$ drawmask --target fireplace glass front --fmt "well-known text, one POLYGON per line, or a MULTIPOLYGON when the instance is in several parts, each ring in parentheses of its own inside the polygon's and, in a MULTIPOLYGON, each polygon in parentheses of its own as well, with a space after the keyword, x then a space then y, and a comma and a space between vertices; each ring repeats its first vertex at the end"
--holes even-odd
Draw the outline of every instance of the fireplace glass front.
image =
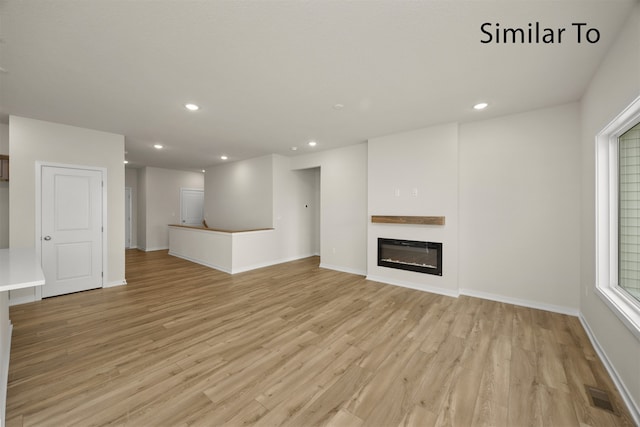
POLYGON ((442 275, 442 243, 381 238, 378 238, 378 261, 377 265, 387 267, 435 275, 442 275))

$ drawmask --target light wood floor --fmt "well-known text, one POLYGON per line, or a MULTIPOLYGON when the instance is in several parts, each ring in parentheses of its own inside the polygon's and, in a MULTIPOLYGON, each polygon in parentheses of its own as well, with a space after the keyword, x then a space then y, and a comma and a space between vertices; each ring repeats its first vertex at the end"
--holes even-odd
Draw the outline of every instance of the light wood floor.
POLYGON ((7 412, 7 426, 126 425, 135 426, 228 425, 353 426, 444 425, 471 426, 624 426, 633 424, 577 318, 468 297, 452 298, 367 281, 362 277, 318 268, 316 257, 231 276, 159 252, 145 253, 127 250, 127 286, 73 294, 10 308, 14 327, 9 378, 7 412), (620 415, 590 406, 584 384, 608 390, 620 415))

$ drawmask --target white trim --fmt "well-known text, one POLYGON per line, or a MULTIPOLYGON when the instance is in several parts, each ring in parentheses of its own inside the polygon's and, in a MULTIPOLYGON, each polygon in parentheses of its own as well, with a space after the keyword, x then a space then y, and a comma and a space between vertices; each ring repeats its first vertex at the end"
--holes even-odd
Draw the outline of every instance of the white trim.
POLYGON ((596 196, 595 200, 596 224, 596 275, 595 292, 630 331, 640 341, 640 304, 618 289, 618 175, 618 137, 635 125, 640 119, 640 95, 630 105, 599 132, 595 137, 596 163, 596 175, 595 180, 596 196))
POLYGON ((634 305, 635 307, 635 302, 630 301, 628 297, 624 296, 621 292, 614 288, 602 288, 596 285, 596 293, 600 298, 636 338, 640 341, 640 314, 632 312, 634 305))
MULTIPOLYGON (((108 208, 107 168, 101 167, 65 164, 53 162, 41 161, 35 161, 36 174, 35 187, 35 229, 34 244, 36 251, 36 256, 42 263, 41 244, 40 238, 41 234, 41 191, 42 167, 53 167, 97 171, 101 173, 102 187, 101 186, 102 196, 102 268, 103 274, 101 286, 103 288, 105 279, 104 274, 108 272, 108 225, 107 206, 108 208)), ((42 299, 42 286, 35 287, 35 301, 42 299)), ((20 301, 15 304, 20 304, 20 301)))
POLYGON ((129 232, 128 237, 125 232, 125 249, 129 249, 132 247, 127 245, 127 239, 130 245, 132 240, 133 218, 132 214, 133 210, 132 187, 127 187, 125 186, 125 209, 126 207, 128 203, 129 210, 128 212, 125 210, 125 231, 128 223, 129 228, 129 232), (127 204, 127 199, 129 200, 127 204))
MULTIPOLYGON (((366 272, 365 270, 355 269, 347 267, 340 266, 329 264, 323 263, 321 262, 319 266, 321 268, 337 271, 352 274, 363 276, 366 276, 366 272)), ((316 256, 320 256, 318 255, 313 255, 316 256)))
POLYGON ((503 296, 501 295, 466 289, 460 289, 460 295, 463 295, 473 297, 520 306, 557 313, 578 317, 580 313, 579 309, 565 306, 560 306, 551 304, 528 300, 503 296))
POLYGON ((262 268, 293 261, 310 257, 316 255, 302 255, 276 260, 235 268, 230 269, 196 259, 169 251, 169 255, 173 256, 211 268, 229 274, 236 274, 262 268))
POLYGON ((373 281, 416 290, 454 297, 457 298, 462 295, 520 306, 573 316, 578 316, 580 311, 576 308, 561 306, 534 301, 515 298, 489 293, 467 289, 460 289, 456 291, 444 288, 431 286, 413 282, 398 280, 391 280, 385 277, 371 275, 367 275, 365 279, 373 281))
MULTIPOLYGON (((36 253, 36 259, 39 259, 42 265, 41 246, 41 195, 41 181, 42 169, 43 163, 36 161, 35 164, 35 171, 36 175, 35 180, 35 226, 34 245, 36 253)), ((38 287, 34 289, 35 297, 34 301, 41 300, 42 298, 42 287, 38 287)), ((21 304, 24 302, 20 302, 25 298, 21 298, 16 300, 15 304, 21 304)), ((11 300, 9 305, 12 305, 11 300)))
POLYGON ((189 257, 169 251, 169 255, 177 257, 198 264, 211 268, 215 269, 222 272, 229 274, 231 274, 231 270, 224 268, 220 266, 205 262, 204 261, 189 257))
POLYGON ((640 408, 636 403, 618 374, 614 366, 610 361, 606 354, 603 347, 598 342, 586 319, 581 312, 578 317, 592 344, 596 352, 600 358, 606 370, 616 386, 630 413, 636 424, 640 426, 640 408))
POLYGON ((408 281, 391 279, 384 277, 379 276, 367 275, 365 279, 372 281, 403 287, 416 290, 438 294, 452 297, 456 298, 459 296, 459 292, 445 288, 432 286, 408 281))
POLYGON ((284 263, 298 260, 314 256, 316 255, 306 254, 304 255, 299 255, 281 259, 269 261, 264 262, 241 267, 237 268, 232 268, 231 274, 235 274, 253 270, 257 269, 271 266, 284 263))
POLYGON ((126 280, 121 280, 112 282, 105 283, 103 284, 103 288, 108 288, 120 286, 127 285, 127 284, 126 280))
POLYGON ((103 262, 103 275, 102 282, 104 287, 105 278, 108 278, 108 230, 108 191, 108 168, 94 168, 102 172, 102 197, 103 195, 102 206, 103 213, 102 220, 102 228, 103 226, 102 238, 103 250, 102 248, 103 262))
POLYGON ((169 249, 168 245, 167 247, 161 247, 143 248, 138 248, 141 250, 145 252, 150 252, 162 250, 167 250, 169 249))
POLYGON ((3 362, 0 368, 1 389, 0 398, 0 427, 5 427, 6 408, 6 404, 8 381, 11 341, 13 326, 9 320, 6 342, 0 343, 2 344, 2 348, 0 357, 3 362))

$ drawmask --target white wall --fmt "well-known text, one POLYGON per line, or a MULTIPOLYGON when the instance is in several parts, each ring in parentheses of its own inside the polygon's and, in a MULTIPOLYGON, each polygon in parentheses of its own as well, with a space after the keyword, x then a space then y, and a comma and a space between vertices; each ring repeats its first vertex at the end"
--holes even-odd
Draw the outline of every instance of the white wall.
MULTIPOLYGON (((53 162, 62 164, 101 167, 107 169, 107 266, 105 273, 104 285, 123 284, 125 274, 124 251, 124 136, 14 116, 10 116, 10 158, 11 162, 10 191, 10 247, 35 247, 35 182, 37 161, 53 162)), ((34 290, 31 288, 10 293, 10 300, 27 300, 34 297, 34 290)))
POLYGON ((367 159, 366 144, 359 145, 290 158, 274 155, 211 167, 207 170, 205 180, 205 209, 209 227, 226 229, 247 229, 263 223, 267 217, 271 217, 275 232, 269 235, 268 243, 272 261, 279 262, 314 255, 320 252, 322 265, 326 267, 361 274, 366 274, 366 163, 367 159), (261 210, 256 211, 256 220, 251 218, 245 223, 237 220, 244 217, 248 208, 246 201, 235 200, 249 196, 262 198, 265 206, 271 206, 272 212, 268 215, 261 210), (225 218, 224 222, 214 222, 211 211, 220 212, 218 218, 225 218), (258 187, 247 188, 247 182, 269 182, 258 187), (215 210, 215 205, 223 203, 227 204, 226 211, 215 210), (261 188, 261 195, 254 195, 254 188, 261 188), (239 176, 243 176, 245 180, 239 183, 239 176))
POLYGON ((269 155, 257 158, 213 166, 206 169, 205 184, 207 191, 204 208, 206 221, 209 227, 230 230, 270 228, 274 227, 273 218, 273 156, 269 155))
POLYGON ((321 209, 320 228, 321 266, 342 271, 365 275, 367 270, 367 144, 363 143, 338 149, 303 155, 291 158, 291 168, 295 170, 320 167, 320 201, 321 209))
POLYGON ((456 295, 460 293, 574 314, 579 311, 580 193, 580 163, 579 150, 580 116, 579 105, 575 103, 520 114, 456 125, 450 124, 371 139, 368 145, 368 215, 442 215, 446 217, 446 226, 419 226, 372 224, 368 220, 368 274, 370 278, 411 287, 456 295), (377 237, 443 242, 443 277, 377 267, 377 237))
MULTIPOLYGON (((0 182, 0 248, 9 248, 9 182, 0 182)), ((9 155, 9 125, 0 123, 0 154, 9 155)))
POLYGON ((137 246, 138 202, 138 170, 131 168, 125 168, 125 187, 131 188, 131 237, 130 248, 136 248, 137 246))
POLYGON ((233 268, 232 259, 233 237, 232 233, 220 232, 210 230, 181 227, 169 227, 170 250, 168 254, 182 258, 228 273, 233 273, 233 268))
POLYGON ((576 103, 514 115, 460 125, 460 287, 463 292, 495 299, 509 300, 575 314, 578 310, 580 185, 579 178, 579 108, 576 103))
POLYGON ((370 279, 453 295, 458 295, 458 124, 447 124, 404 133, 370 139, 368 143, 368 275, 370 279), (438 276, 377 266, 377 238, 389 238, 435 242, 442 243, 443 276, 438 276), (372 224, 369 219, 372 215, 445 216, 445 226, 425 225, 372 224))
POLYGON ((150 167, 141 169, 138 175, 138 207, 139 211, 138 218, 138 239, 137 244, 138 248, 148 251, 169 249, 169 224, 178 224, 180 219, 180 188, 204 189, 204 178, 202 173, 150 167), (139 230, 144 227, 144 231, 139 230))
POLYGON ((640 95, 640 3, 635 8, 622 31, 592 80, 582 100, 582 128, 581 137, 582 165, 581 254, 581 280, 580 303, 582 315, 623 385, 635 403, 636 411, 640 412, 640 342, 613 313, 594 292, 596 278, 595 271, 595 135, 640 95))
POLYGON ((262 257, 257 257, 248 252, 244 254, 234 249, 234 264, 241 265, 245 268, 272 264, 319 254, 319 172, 317 168, 297 171, 291 170, 291 159, 280 155, 271 155, 263 157, 214 166, 207 169, 205 180, 205 207, 206 217, 209 227, 230 230, 242 230, 266 228, 274 228, 270 233, 241 233, 234 237, 234 243, 252 242, 252 250, 263 253, 262 257), (263 206, 259 208, 252 208, 258 199, 263 206), (272 208, 271 212, 266 213, 264 207, 272 208))

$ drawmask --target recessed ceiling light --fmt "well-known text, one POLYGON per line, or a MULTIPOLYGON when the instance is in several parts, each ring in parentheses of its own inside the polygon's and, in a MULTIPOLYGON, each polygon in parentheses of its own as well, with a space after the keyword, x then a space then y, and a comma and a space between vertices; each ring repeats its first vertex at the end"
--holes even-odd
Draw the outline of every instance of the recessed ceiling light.
POLYGON ((317 145, 317 143, 315 141, 311 141, 307 144, 312 147, 313 147, 317 145))
POLYGON ((297 151, 298 147, 294 146, 292 148, 291 146, 291 151, 297 151))
POLYGON ((487 103, 483 102, 481 103, 475 104, 473 108, 476 110, 480 110, 485 109, 488 105, 487 103))
POLYGON ((221 158, 221 160, 226 160, 229 158, 225 155, 223 155, 219 158, 221 158))
POLYGON ((159 144, 154 144, 154 146, 153 147, 157 149, 162 149, 163 147, 163 145, 159 144))
POLYGON ((340 110, 344 108, 344 105, 339 103, 335 104, 334 104, 333 108, 336 110, 340 110))
POLYGON ((185 108, 191 111, 197 111, 199 108, 199 106, 195 104, 189 103, 187 104, 185 104, 185 108))
POLYGON ((130 162, 128 160, 124 160, 124 164, 128 164, 130 162))
POLYGON ((204 169, 202 169, 202 173, 205 173, 207 171, 204 169))

